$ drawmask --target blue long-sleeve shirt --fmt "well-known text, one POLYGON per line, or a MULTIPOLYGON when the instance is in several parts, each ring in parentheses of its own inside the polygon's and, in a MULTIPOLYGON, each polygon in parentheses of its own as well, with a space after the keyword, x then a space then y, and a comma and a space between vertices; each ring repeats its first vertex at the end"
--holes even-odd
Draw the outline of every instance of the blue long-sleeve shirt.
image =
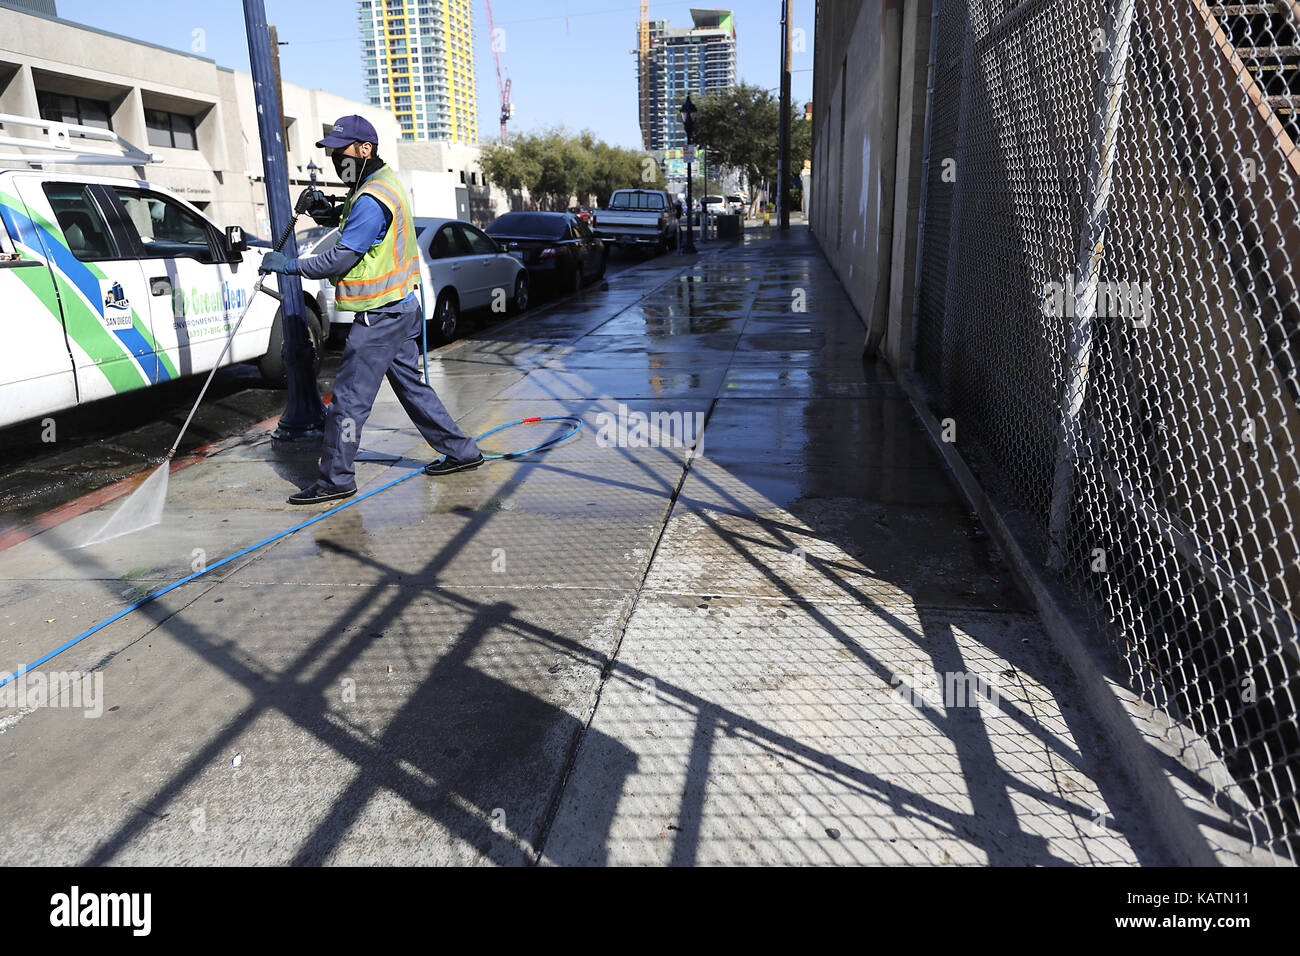
MULTIPOLYGON (((351 270, 368 250, 382 241, 391 223, 391 212, 380 202, 370 195, 359 195, 354 200, 336 246, 319 255, 286 260, 287 271, 312 279, 319 279, 343 276, 351 270)), ((393 307, 403 304, 415 294, 411 293, 393 307)))

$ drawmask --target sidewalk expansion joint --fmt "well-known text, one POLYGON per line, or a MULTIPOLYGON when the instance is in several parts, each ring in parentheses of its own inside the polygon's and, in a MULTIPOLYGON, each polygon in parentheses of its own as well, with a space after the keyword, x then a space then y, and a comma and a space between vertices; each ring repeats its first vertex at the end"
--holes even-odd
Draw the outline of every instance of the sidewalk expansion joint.
MULTIPOLYGON (((635 611, 639 602, 677 501, 689 475, 694 456, 688 456, 683 463, 681 473, 668 503, 645 564, 641 579, 621 621, 618 636, 602 669, 592 702, 569 754, 559 781, 544 815, 541 829, 534 850, 533 865, 538 865, 543 857, 548 837, 559 810, 564 793, 599 705, 605 687, 615 668, 620 649, 635 611)), ((718 402, 716 395, 711 402, 705 418, 705 430, 718 402)))

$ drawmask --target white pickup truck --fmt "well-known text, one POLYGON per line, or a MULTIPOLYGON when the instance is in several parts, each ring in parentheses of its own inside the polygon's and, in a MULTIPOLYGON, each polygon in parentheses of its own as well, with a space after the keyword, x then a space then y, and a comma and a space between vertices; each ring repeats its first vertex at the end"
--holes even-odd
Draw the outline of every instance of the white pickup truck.
POLYGON ((669 248, 676 248, 678 231, 677 220, 681 213, 677 204, 664 190, 622 189, 613 192, 605 209, 598 210, 594 216, 594 229, 596 236, 610 245, 618 247, 651 247, 657 255, 669 248))

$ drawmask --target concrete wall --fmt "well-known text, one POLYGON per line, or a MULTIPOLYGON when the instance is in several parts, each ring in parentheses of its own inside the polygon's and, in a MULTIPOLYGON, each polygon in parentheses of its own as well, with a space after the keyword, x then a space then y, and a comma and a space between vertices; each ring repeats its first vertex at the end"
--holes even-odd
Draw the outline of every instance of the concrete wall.
POLYGON ((894 365, 911 365, 911 304, 917 230, 931 6, 928 0, 828 0, 818 5, 814 57, 813 129, 814 155, 807 207, 813 232, 864 323, 867 351, 881 350, 894 365))
MULTIPOLYGON (((145 167, 63 166, 58 169, 83 174, 144 178, 167 188, 198 206, 220 225, 238 224, 258 235, 269 235, 252 77, 219 66, 208 58, 137 41, 56 18, 33 14, 0 2, 0 112, 39 118, 37 90, 74 95, 107 102, 113 132, 162 161, 145 167), (149 145, 144 110, 153 108, 182 113, 195 119, 197 150, 149 145)), ((289 125, 287 147, 291 186, 308 183, 307 163, 314 161, 321 169, 321 183, 342 190, 327 157, 313 145, 338 116, 354 113, 365 115, 378 129, 380 155, 396 165, 400 129, 392 113, 317 90, 309 90, 285 81, 283 110, 289 125)), ((15 127, 13 134, 30 137, 38 131, 15 127)))

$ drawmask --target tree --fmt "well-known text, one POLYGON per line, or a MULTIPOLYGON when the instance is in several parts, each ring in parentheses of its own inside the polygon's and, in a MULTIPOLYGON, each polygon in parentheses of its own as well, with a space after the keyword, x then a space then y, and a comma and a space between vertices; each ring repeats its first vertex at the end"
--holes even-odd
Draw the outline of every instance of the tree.
MULTIPOLYGON (((752 187, 767 181, 775 183, 778 171, 780 104, 778 98, 769 91, 744 83, 731 89, 701 96, 697 104, 695 141, 709 150, 710 160, 743 169, 752 187)), ((790 163, 792 174, 797 175, 811 154, 811 124, 802 119, 803 111, 792 104, 790 163)))
POLYGON ((579 188, 581 183, 589 174, 591 157, 578 143, 560 127, 547 130, 540 134, 524 135, 516 145, 524 164, 530 175, 526 183, 534 199, 545 207, 558 211, 568 208, 570 198, 579 188))
POLYGON ((593 141, 590 133, 584 133, 592 159, 588 177, 582 184, 579 195, 592 197, 597 208, 605 206, 611 193, 616 189, 630 188, 662 189, 666 185, 662 170, 649 154, 608 145, 603 141, 593 141))
POLYGON ((755 184, 775 177, 779 112, 779 103, 769 91, 743 83, 731 89, 703 95, 696 104, 695 143, 708 149, 712 160, 726 165, 743 169, 751 183, 755 184))
POLYGON ((488 181, 506 190, 527 189, 540 207, 556 210, 565 210, 574 194, 584 203, 593 196, 598 207, 605 205, 613 189, 633 187, 664 188, 663 173, 651 157, 640 152, 611 146, 587 131, 574 135, 559 127, 538 133, 517 134, 510 145, 487 144, 482 147, 479 165, 488 181))
POLYGON ((796 178, 791 184, 791 200, 793 205, 807 212, 803 200, 801 174, 805 164, 812 157, 812 119, 804 119, 804 111, 798 111, 791 122, 791 175, 796 178))
POLYGON ((479 159, 479 165, 485 179, 503 189, 515 191, 522 190, 529 175, 517 150, 511 147, 497 143, 487 143, 482 146, 479 159))

